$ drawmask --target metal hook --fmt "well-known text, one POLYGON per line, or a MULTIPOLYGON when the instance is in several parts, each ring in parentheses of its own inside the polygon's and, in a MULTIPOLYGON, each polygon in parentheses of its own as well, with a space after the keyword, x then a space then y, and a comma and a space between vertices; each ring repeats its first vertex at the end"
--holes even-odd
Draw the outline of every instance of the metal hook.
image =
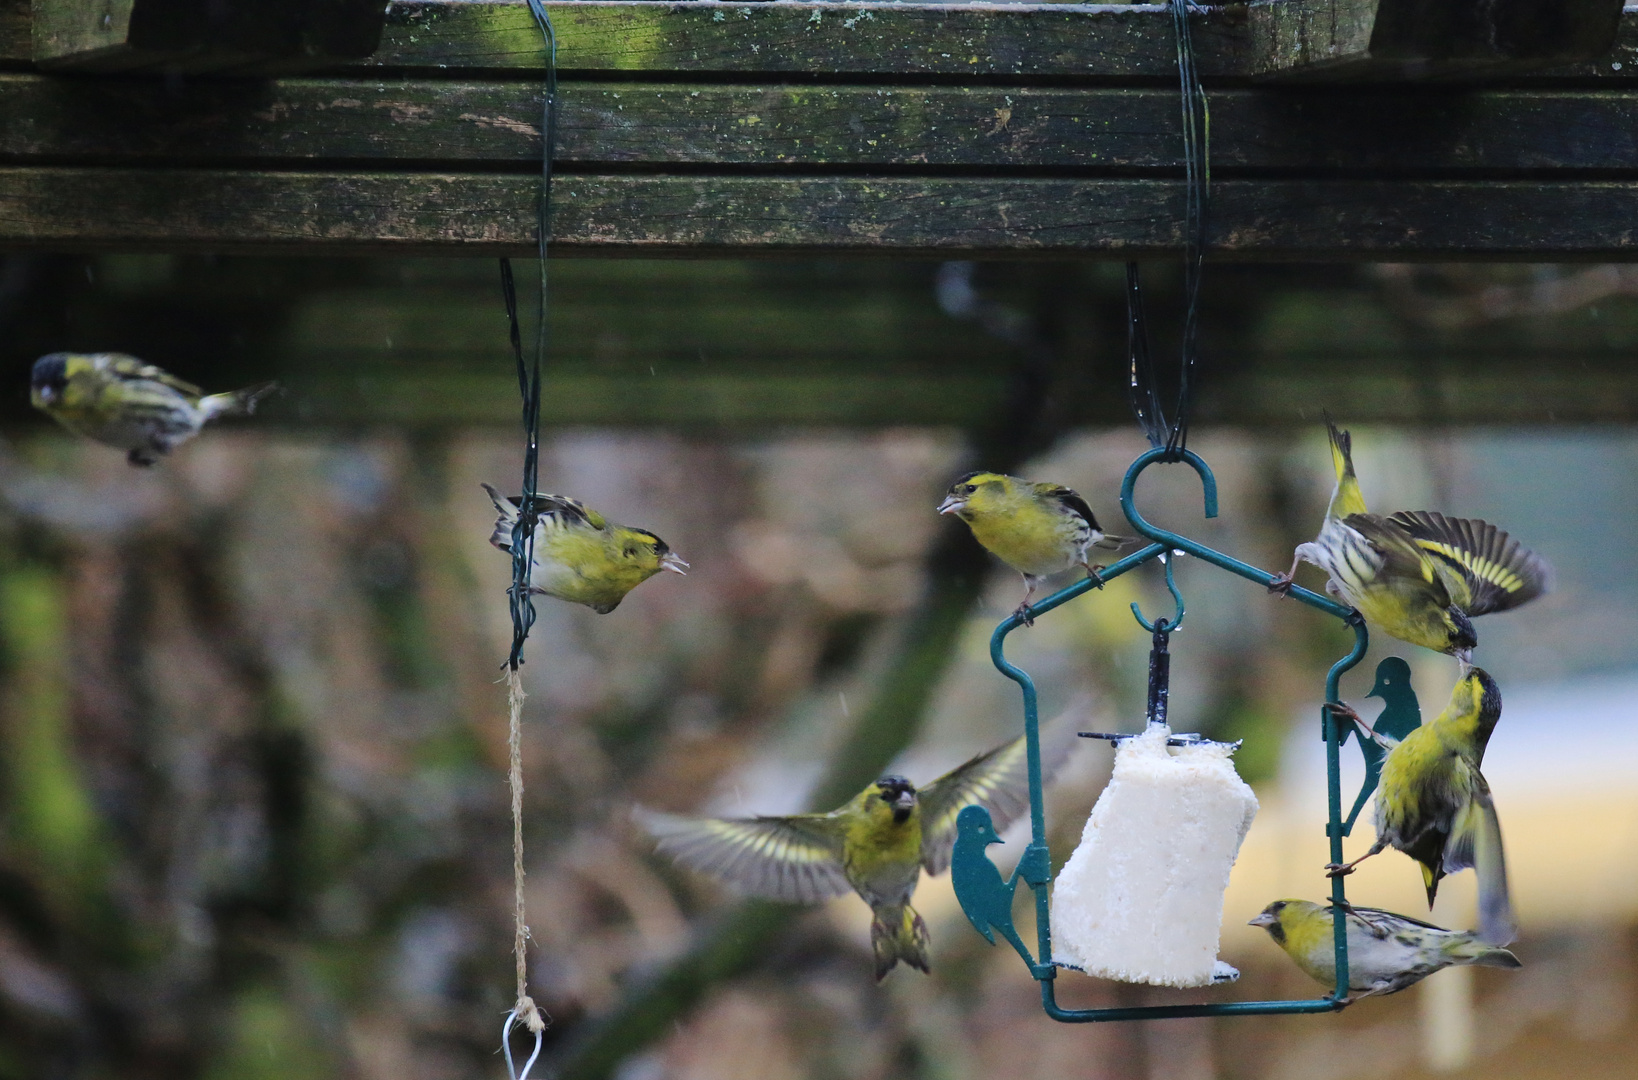
POLYGON ((1120 499, 1122 510, 1135 529, 1149 539, 1186 551, 1193 545, 1179 535, 1154 527, 1136 511, 1134 500, 1135 483, 1139 474, 1150 465, 1159 462, 1183 461, 1194 469, 1202 480, 1204 500, 1204 516, 1209 519, 1217 517, 1218 509, 1217 485, 1210 467, 1195 453, 1186 449, 1173 450, 1163 446, 1153 448, 1140 455, 1128 469, 1123 480, 1120 499))
POLYGON ((502 1047, 510 1080, 527 1080, 530 1071, 541 1053, 544 1032, 538 1031, 534 1032, 534 1044, 533 1051, 525 1062, 521 1073, 516 1069, 510 1045, 510 1033, 514 1026, 521 1021, 516 1007, 507 1015, 502 1034, 502 1047))
POLYGON ((1135 618, 1144 629, 1152 633, 1158 632, 1158 627, 1163 626, 1168 633, 1179 629, 1186 613, 1183 600, 1174 580, 1173 559, 1175 552, 1159 556, 1160 560, 1165 566, 1165 579, 1167 587, 1174 599, 1175 607, 1174 617, 1169 620, 1163 618, 1154 623, 1149 622, 1142 614, 1138 602, 1131 603, 1130 608, 1135 618))

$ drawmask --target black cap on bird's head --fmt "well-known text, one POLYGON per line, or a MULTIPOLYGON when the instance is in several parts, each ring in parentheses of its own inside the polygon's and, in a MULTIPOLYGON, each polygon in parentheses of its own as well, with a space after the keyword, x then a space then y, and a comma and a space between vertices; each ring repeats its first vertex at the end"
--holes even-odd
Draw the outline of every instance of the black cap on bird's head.
POLYGON ((1476 632, 1469 617, 1459 607, 1451 606, 1448 610, 1452 625, 1445 651, 1465 664, 1471 663, 1471 653, 1477 642, 1476 632))
POLYGON ((1260 914, 1248 921, 1247 925, 1265 928, 1276 942, 1283 944, 1286 935, 1285 930, 1280 921, 1281 912, 1292 902, 1288 900, 1278 900, 1267 905, 1260 914))
POLYGON ((67 383, 67 365, 71 354, 64 352, 58 352, 41 356, 33 366, 31 378, 31 391, 39 403, 50 404, 59 398, 67 383))
POLYGON ((908 818, 916 803, 916 789, 905 777, 890 775, 877 780, 877 787, 881 798, 893 811, 895 822, 901 823, 908 818))

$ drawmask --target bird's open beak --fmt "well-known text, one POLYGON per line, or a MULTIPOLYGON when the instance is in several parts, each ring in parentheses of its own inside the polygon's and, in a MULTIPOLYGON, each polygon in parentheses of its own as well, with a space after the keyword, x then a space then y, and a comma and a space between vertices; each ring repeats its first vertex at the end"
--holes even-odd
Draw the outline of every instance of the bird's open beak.
POLYGON ((966 501, 954 495, 950 495, 938 506, 938 513, 942 515, 952 514, 958 512, 966 507, 966 501))
POLYGON ((1274 925, 1277 921, 1277 917, 1270 913, 1265 911, 1248 921, 1247 925, 1255 927, 1268 927, 1274 925))
POLYGON ((38 388, 35 393, 41 403, 50 404, 55 398, 55 392, 51 387, 47 386, 38 388))
POLYGON ((1462 649, 1454 654, 1459 664, 1459 677, 1464 679, 1473 667, 1471 649, 1462 649))
POLYGON ((660 568, 665 571, 673 572, 679 575, 686 576, 689 564, 673 553, 668 552, 660 559, 660 568))
POLYGON ((915 796, 913 792, 909 791, 903 791, 893 800, 893 806, 898 809, 907 811, 913 808, 915 804, 915 796))

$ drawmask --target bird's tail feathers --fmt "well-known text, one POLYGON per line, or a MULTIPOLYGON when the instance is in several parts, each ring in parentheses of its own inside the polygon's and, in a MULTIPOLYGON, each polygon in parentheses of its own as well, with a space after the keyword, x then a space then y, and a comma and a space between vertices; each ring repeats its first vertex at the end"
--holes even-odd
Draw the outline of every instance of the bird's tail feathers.
POLYGON ((1331 452, 1336 479, 1336 485, 1328 511, 1329 517, 1344 518, 1353 514, 1364 514, 1367 508, 1359 487, 1351 457, 1351 432, 1339 429, 1327 414, 1326 421, 1331 452))
POLYGON ((490 539, 491 544, 501 550, 510 552, 514 528, 519 516, 519 506, 490 485, 481 481, 481 485, 490 497, 499 516, 493 533, 490 539))
POLYGON ((1104 534, 1091 545, 1102 550, 1118 550, 1131 546, 1135 546, 1141 542, 1139 538, 1120 536, 1108 534, 1104 534))
POLYGON ((1506 945, 1516 938, 1517 924, 1512 910, 1499 820, 1489 793, 1480 791, 1457 817, 1446 851, 1443 869, 1448 873, 1471 866, 1476 871, 1478 890, 1478 940, 1493 946, 1506 945))
POLYGON ((1453 936, 1441 949, 1442 956, 1450 960, 1453 964, 1515 969, 1524 966, 1515 954, 1505 948, 1484 944, 1474 932, 1453 936))
POLYGON ((1439 882, 1445 874, 1443 870, 1429 866, 1421 863, 1420 868, 1422 872, 1428 901, 1428 905, 1430 912, 1435 904, 1439 882))
POLYGON ((199 407, 207 422, 222 417, 252 415, 262 399, 283 390, 277 382, 264 382, 232 392, 203 396, 199 401, 199 407))
POLYGON ((900 961, 925 973, 930 972, 926 953, 930 938, 924 919, 907 904, 900 907, 887 907, 876 910, 871 929, 872 946, 875 958, 876 978, 880 981, 900 961))

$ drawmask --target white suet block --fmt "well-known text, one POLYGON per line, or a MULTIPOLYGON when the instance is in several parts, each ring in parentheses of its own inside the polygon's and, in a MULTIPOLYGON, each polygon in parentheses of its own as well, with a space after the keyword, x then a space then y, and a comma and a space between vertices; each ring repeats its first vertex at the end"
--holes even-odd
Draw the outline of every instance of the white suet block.
POLYGON ((1054 960, 1096 976, 1129 982, 1178 987, 1202 986, 1236 977, 1238 972, 1217 960, 1224 894, 1235 858, 1259 806, 1254 794, 1233 768, 1230 745, 1213 743, 1167 748, 1168 728, 1154 724, 1145 734, 1118 743, 1112 776, 1086 823, 1081 842, 1055 881, 1050 909, 1054 960))

